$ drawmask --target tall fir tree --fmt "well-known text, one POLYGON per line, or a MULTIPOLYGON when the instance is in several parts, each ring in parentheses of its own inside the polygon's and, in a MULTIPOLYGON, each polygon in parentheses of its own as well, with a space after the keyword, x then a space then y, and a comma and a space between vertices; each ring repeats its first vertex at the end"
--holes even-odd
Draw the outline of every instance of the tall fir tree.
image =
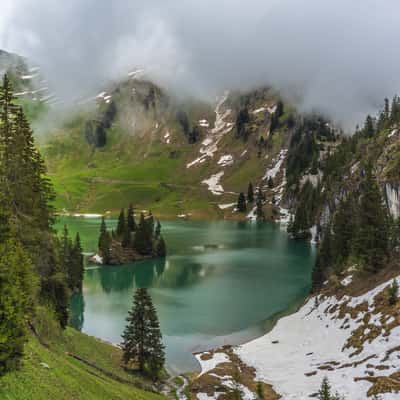
POLYGON ((134 216, 134 209, 132 204, 130 204, 128 209, 127 218, 127 222, 128 228, 130 232, 134 232, 136 229, 136 224, 134 216))
POLYGON ((104 216, 102 219, 100 229, 100 234, 98 244, 99 251, 104 263, 107 264, 110 262, 111 253, 111 249, 112 239, 110 234, 107 229, 107 228, 104 216))
POLYGON ((122 239, 124 235, 126 230, 126 226, 125 213, 124 209, 121 209, 118 219, 117 227, 116 230, 116 234, 118 238, 122 239))
POLYGON ((38 286, 38 279, 33 269, 33 265, 28 255, 23 249, 21 245, 10 239, 0 245, 0 327, 0 376, 17 367, 21 358, 24 353, 24 344, 28 340, 27 329, 27 322, 33 314, 35 305, 38 286))
POLYGON ((135 364, 141 373, 148 371, 153 377, 157 377, 165 362, 164 347, 162 343, 162 337, 156 312, 149 294, 146 288, 141 288, 136 290, 133 301, 133 306, 128 315, 127 324, 122 336, 123 340, 121 347, 123 352, 123 362, 127 365, 135 364))
POLYGON ((372 173, 372 166, 369 162, 365 169, 365 177, 361 189, 361 197, 358 212, 357 228, 355 237, 354 248, 355 255, 359 258, 364 268, 372 272, 376 272, 384 267, 388 254, 388 240, 389 232, 387 208, 383 203, 379 187, 372 173))
POLYGON ((237 210, 240 212, 246 212, 247 208, 246 204, 246 200, 245 196, 243 192, 240 192, 238 199, 237 206, 237 210))

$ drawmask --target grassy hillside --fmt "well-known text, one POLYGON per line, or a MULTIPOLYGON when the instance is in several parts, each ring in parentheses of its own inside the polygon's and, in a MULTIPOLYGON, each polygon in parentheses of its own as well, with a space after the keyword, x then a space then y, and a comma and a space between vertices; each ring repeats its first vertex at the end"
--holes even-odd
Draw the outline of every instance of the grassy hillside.
POLYGON ((140 389, 145 383, 138 378, 133 377, 121 369, 119 365, 120 355, 119 349, 93 338, 80 333, 75 330, 68 328, 65 333, 57 338, 53 338, 48 348, 41 344, 33 334, 26 347, 26 355, 23 360, 20 370, 8 374, 0 380, 0 398, 10 400, 43 400, 54 399, 95 400, 108 399, 162 400, 162 396, 140 389), (123 384, 117 380, 73 357, 69 354, 76 355, 86 360, 128 382, 123 384))
MULTIPOLYGON (((115 212, 132 201, 139 208, 151 208, 158 216, 175 217, 180 214, 190 214, 194 217, 222 217, 224 213, 217 205, 236 202, 239 191, 246 191, 250 181, 257 185, 274 157, 287 139, 287 132, 277 130, 270 139, 268 147, 259 153, 259 141, 262 135, 267 140, 269 132, 270 115, 265 107, 264 112, 254 113, 256 109, 273 105, 277 98, 267 90, 245 98, 251 119, 246 128, 249 133, 247 140, 236 137, 235 119, 244 96, 230 95, 220 107, 220 114, 226 113, 220 125, 226 131, 216 143, 217 148, 211 156, 187 169, 187 165, 203 155, 205 138, 216 139, 220 133, 212 133, 216 117, 215 106, 191 101, 184 104, 175 103, 170 99, 158 98, 153 110, 144 109, 140 99, 129 97, 132 90, 144 90, 143 83, 133 82, 120 85, 111 92, 117 108, 117 117, 107 132, 107 144, 100 149, 88 144, 85 138, 85 125, 88 120, 98 118, 105 105, 100 101, 97 110, 77 116, 51 135, 42 148, 52 180, 58 194, 56 205, 59 209, 78 212, 115 212), (184 110, 188 116, 191 129, 202 120, 208 121, 209 127, 199 126, 200 137, 196 144, 189 144, 176 117, 177 110, 184 110), (225 172, 220 181, 224 191, 219 195, 212 194, 202 181, 221 171, 225 172), (222 166, 217 163, 223 155, 231 155, 234 160, 232 165, 222 166)), ((232 214, 230 209, 226 214, 232 214)))

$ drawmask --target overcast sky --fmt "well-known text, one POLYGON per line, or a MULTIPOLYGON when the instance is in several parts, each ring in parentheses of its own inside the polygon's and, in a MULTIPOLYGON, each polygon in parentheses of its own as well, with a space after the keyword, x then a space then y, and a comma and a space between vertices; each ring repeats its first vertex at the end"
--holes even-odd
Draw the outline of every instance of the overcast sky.
POLYGON ((324 111, 347 124, 355 123, 380 105, 384 97, 400 93, 400 0, 129 0, 1 0, 0 27, 0 47, 26 56, 40 64, 59 92, 67 96, 93 89, 102 82, 123 76, 136 65, 146 67, 154 78, 182 93, 213 97, 217 92, 226 88, 246 88, 261 84, 270 84, 288 94, 297 94, 299 105, 302 109, 324 111))

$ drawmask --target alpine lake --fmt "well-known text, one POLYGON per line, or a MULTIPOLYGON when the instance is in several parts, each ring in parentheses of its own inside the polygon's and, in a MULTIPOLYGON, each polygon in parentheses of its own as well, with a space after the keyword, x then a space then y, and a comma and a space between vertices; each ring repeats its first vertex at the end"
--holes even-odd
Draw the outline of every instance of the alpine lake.
MULTIPOLYGON (((195 371, 199 368, 193 353, 227 344, 239 344, 262 335, 270 329, 278 317, 292 311, 302 302, 309 292, 311 271, 315 258, 315 247, 308 242, 290 240, 284 228, 280 224, 228 221, 162 221, 162 233, 166 242, 168 254, 165 259, 148 260, 120 266, 104 266, 86 265, 82 295, 74 295, 71 301, 71 322, 73 326, 88 334, 115 344, 120 343, 128 312, 132 305, 132 298, 136 288, 148 287, 158 313, 167 357, 167 369, 172 373, 195 371)), ((85 253, 96 253, 101 218, 60 217, 56 228, 60 230, 66 223, 72 236, 79 231, 85 253)), ((108 229, 116 226, 116 220, 107 219, 108 229)))

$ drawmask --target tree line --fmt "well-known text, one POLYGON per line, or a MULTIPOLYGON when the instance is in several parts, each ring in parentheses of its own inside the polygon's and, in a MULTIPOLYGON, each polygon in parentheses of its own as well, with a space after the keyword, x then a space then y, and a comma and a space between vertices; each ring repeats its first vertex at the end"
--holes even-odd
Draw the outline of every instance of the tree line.
POLYGON ((54 232, 55 212, 53 205, 55 194, 50 181, 46 176, 46 168, 43 159, 35 146, 33 132, 22 108, 16 104, 10 81, 6 74, 0 88, 0 294, 0 375, 17 366, 23 354, 24 345, 27 339, 28 321, 33 325, 38 307, 45 307, 54 313, 61 327, 65 328, 68 322, 69 297, 72 290, 80 290, 83 274, 83 262, 79 236, 73 242, 67 239, 67 232, 60 240, 54 232))

